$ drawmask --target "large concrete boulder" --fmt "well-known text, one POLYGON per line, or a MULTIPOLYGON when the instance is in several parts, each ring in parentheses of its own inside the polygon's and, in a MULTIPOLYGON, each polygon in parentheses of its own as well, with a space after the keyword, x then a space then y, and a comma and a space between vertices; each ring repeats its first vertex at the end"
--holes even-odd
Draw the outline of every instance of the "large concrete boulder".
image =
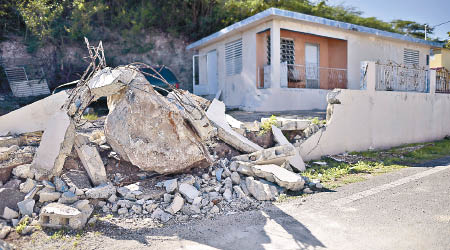
POLYGON ((106 118, 105 133, 107 141, 111 146, 124 160, 128 161, 146 171, 154 171, 162 174, 180 172, 198 165, 209 160, 209 155, 203 144, 197 135, 185 121, 176 105, 165 98, 156 92, 141 73, 137 73, 129 85, 126 91, 120 99, 115 101, 114 108, 106 118))

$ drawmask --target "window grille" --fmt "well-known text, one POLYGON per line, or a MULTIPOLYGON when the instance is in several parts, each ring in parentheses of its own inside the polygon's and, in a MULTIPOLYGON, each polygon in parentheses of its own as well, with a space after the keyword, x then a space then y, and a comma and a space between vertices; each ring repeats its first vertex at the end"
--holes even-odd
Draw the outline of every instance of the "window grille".
POLYGON ((229 76, 241 73, 242 69, 242 39, 240 39, 226 44, 225 47, 225 54, 226 72, 227 76, 229 76))
POLYGON ((419 51, 417 50, 408 49, 404 49, 404 56, 403 54, 404 64, 407 65, 419 65, 419 51))

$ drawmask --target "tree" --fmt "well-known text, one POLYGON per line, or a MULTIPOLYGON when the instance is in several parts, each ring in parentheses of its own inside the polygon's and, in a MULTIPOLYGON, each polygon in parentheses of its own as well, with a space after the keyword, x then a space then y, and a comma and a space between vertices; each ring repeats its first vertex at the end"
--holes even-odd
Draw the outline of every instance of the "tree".
MULTIPOLYGON (((402 20, 394 20, 391 22, 393 25, 395 30, 396 30, 401 33, 405 34, 418 38, 424 39, 425 35, 425 25, 427 24, 420 24, 416 22, 412 21, 402 20)), ((433 28, 431 28, 428 24, 427 27, 427 34, 432 34, 433 32, 433 28)))

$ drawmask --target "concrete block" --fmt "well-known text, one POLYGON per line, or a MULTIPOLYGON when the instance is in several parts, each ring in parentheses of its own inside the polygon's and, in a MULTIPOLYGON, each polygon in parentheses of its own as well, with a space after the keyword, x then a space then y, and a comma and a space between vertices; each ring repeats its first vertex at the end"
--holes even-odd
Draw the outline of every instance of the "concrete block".
POLYGON ((91 180, 94 185, 99 185, 107 182, 106 171, 102 160, 98 152, 96 147, 89 145, 90 141, 85 135, 78 134, 75 139, 75 148, 78 155, 83 165, 91 180))
MULTIPOLYGON (((311 120, 293 119, 289 118, 277 117, 276 120, 277 127, 284 131, 284 130, 288 131, 303 130, 307 128, 311 123, 311 120)), ((261 118, 262 123, 269 120, 271 118, 261 118)))
POLYGON ((87 221, 88 217, 75 207, 70 206, 58 203, 50 203, 41 209, 39 217, 39 222, 42 227, 54 228, 57 229, 61 228, 82 229, 87 221))
POLYGON ((35 203, 35 200, 33 199, 25 199, 25 200, 20 202, 17 204, 21 215, 26 215, 30 216, 32 215, 35 203))
POLYGON ((288 145, 292 146, 293 149, 294 147, 294 156, 288 157, 287 159, 292 167, 298 171, 302 172, 306 170, 306 166, 297 149, 289 142, 280 129, 274 126, 272 126, 272 132, 274 136, 274 139, 278 144, 283 145, 288 145))
POLYGON ((218 137, 226 143, 243 152, 249 153, 257 151, 263 149, 263 148, 249 140, 232 129, 228 123, 226 119, 225 112, 225 104, 215 98, 208 109, 206 113, 207 116, 210 120, 218 129, 218 137))
POLYGON ((7 133, 16 134, 39 131, 45 131, 48 125, 52 125, 48 123, 48 122, 55 113, 59 112, 61 107, 65 102, 68 96, 65 90, 45 98, 2 116, 0 116, 0 137, 9 134, 7 133))
POLYGON ((50 119, 42 138, 42 140, 32 163, 32 168, 35 172, 35 178, 38 180, 48 179, 52 176, 60 176, 66 157, 71 152, 74 141, 75 133, 75 128, 74 124, 66 113, 65 111, 59 110, 50 119))

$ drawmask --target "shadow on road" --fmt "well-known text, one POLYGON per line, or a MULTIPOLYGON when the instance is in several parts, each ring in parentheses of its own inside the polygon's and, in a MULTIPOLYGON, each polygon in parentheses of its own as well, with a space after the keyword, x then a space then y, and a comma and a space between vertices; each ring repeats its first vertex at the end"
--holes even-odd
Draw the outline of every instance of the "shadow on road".
POLYGON ((274 205, 262 210, 257 210, 231 215, 219 215, 212 219, 205 219, 197 221, 192 221, 185 224, 170 225, 162 228, 151 228, 129 229, 112 224, 106 221, 101 222, 95 227, 108 228, 107 233, 102 234, 107 237, 117 240, 131 240, 138 241, 144 248, 163 247, 168 249, 179 248, 185 248, 187 244, 195 249, 199 246, 191 242, 195 242, 204 246, 208 246, 220 249, 251 249, 256 250, 265 249, 264 244, 271 244, 270 248, 275 249, 313 249, 326 247, 311 233, 311 231, 300 222, 274 205))

